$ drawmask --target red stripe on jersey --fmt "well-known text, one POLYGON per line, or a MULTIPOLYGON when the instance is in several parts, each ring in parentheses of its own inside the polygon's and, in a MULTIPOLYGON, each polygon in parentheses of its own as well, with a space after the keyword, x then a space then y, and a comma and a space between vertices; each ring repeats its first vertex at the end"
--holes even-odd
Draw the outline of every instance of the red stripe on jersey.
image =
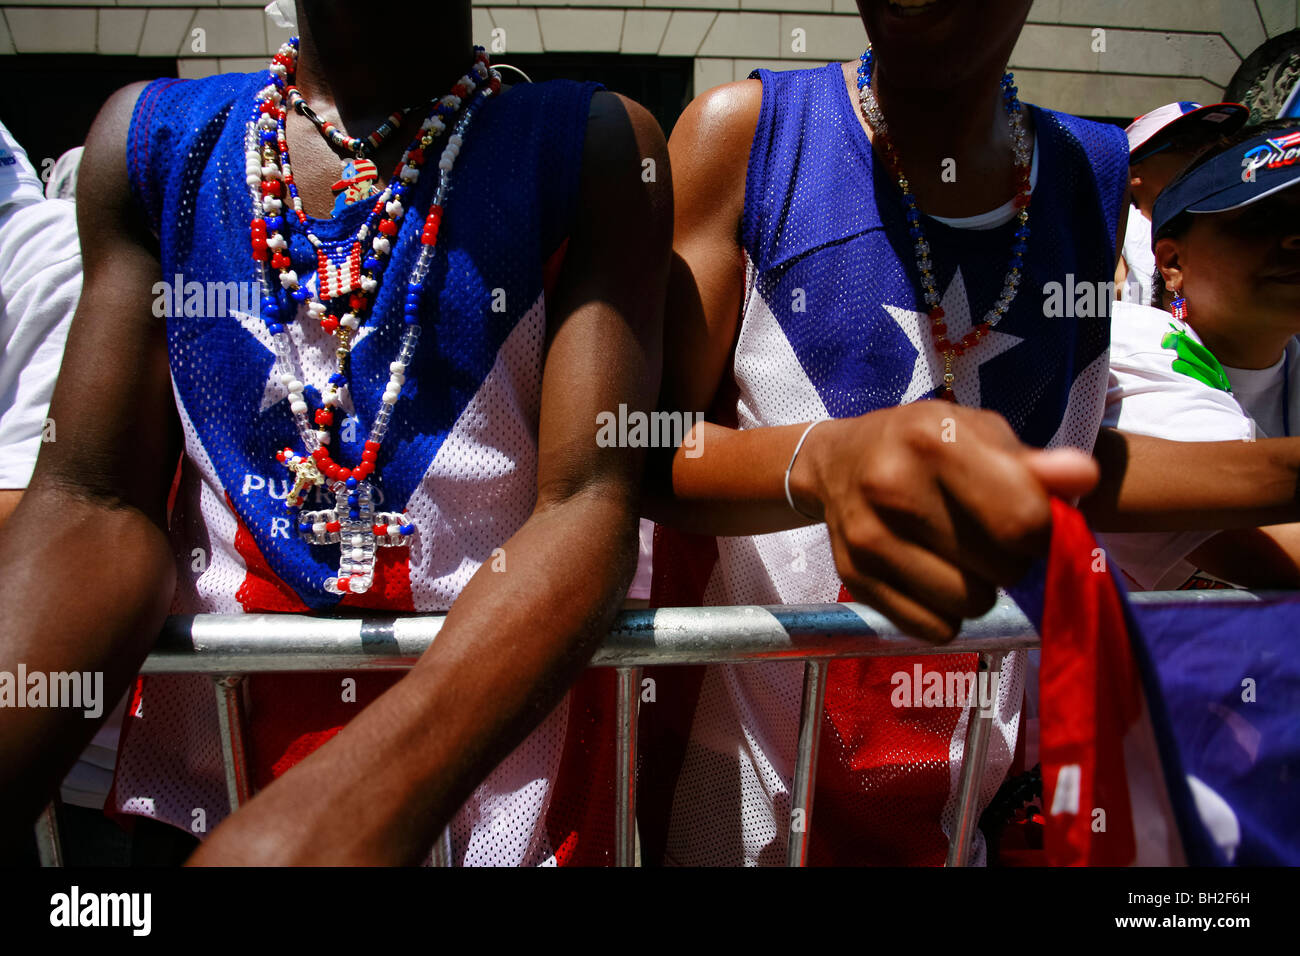
POLYGON ((237 528, 234 545, 245 565, 247 573, 235 596, 244 610, 249 613, 266 612, 281 612, 306 613, 309 609, 292 589, 270 567, 253 537, 239 515, 228 492, 225 499, 237 523, 237 528))
POLYGON ((415 612, 410 582, 409 546, 377 548, 373 583, 369 590, 360 594, 349 593, 340 600, 339 605, 345 607, 380 609, 397 612, 415 612))
MULTIPOLYGON (((950 745, 963 710, 959 707, 893 706, 894 674, 904 672, 911 679, 918 664, 922 673, 977 672, 978 656, 972 653, 935 656, 867 658, 831 662, 827 671, 827 685, 811 828, 810 859, 813 865, 942 865, 949 845, 939 822, 951 790, 950 745)), ((839 600, 852 600, 842 587, 839 600)))
MULTIPOLYGON (((292 674, 252 675, 245 680, 248 690, 248 749, 251 779, 255 790, 262 789, 331 738, 366 705, 398 681, 400 675, 388 673, 292 674), (355 689, 344 684, 345 679, 355 681, 355 689)), ((309 613, 309 609, 294 592, 270 567, 227 495, 227 503, 236 516, 237 528, 234 544, 248 571, 236 595, 245 612, 278 612, 309 613)), ((400 558, 401 569, 391 568, 392 558, 385 562, 386 581, 399 590, 404 584, 406 601, 398 610, 410 610, 410 591, 405 556, 400 558)))
MULTIPOLYGON (((136 725, 132 718, 139 714, 147 678, 139 675, 135 680, 131 689, 129 702, 124 714, 117 749, 118 755, 125 751, 132 727, 136 725)), ((115 766, 112 782, 104 804, 104 814, 129 833, 134 825, 135 814, 117 812, 118 800, 117 794, 118 774, 115 766)))
MULTIPOLYGON (((704 665, 645 667, 642 676, 655 681, 656 703, 639 708, 637 801, 638 823, 643 865, 660 866, 665 856, 676 784, 681 773, 700 692, 706 672, 704 665)), ((702 606, 705 589, 719 557, 714 536, 697 535, 656 524, 653 542, 653 562, 650 607, 702 606)))
POLYGON ((567 252, 569 239, 566 237, 543 265, 543 288, 545 300, 548 305, 553 295, 567 252))
POLYGON ((571 688, 568 698, 569 711, 564 749, 545 820, 547 835, 560 866, 612 866, 614 861, 614 809, 617 712, 617 675, 610 668, 588 669, 571 688))
POLYGON ((248 746, 251 777, 255 790, 262 789, 329 740, 366 706, 397 682, 402 674, 390 672, 339 673, 324 674, 291 674, 253 675, 246 679, 248 687, 248 746))

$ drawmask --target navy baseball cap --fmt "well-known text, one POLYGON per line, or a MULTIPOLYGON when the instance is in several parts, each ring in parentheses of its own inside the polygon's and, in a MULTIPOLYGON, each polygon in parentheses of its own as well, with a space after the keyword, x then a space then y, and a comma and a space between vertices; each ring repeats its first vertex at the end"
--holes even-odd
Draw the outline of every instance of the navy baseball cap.
POLYGON ((1174 181, 1157 197, 1152 214, 1153 238, 1173 219, 1181 213, 1214 213, 1243 207, 1300 182, 1300 123, 1279 130, 1271 131, 1232 146, 1200 164, 1174 181))

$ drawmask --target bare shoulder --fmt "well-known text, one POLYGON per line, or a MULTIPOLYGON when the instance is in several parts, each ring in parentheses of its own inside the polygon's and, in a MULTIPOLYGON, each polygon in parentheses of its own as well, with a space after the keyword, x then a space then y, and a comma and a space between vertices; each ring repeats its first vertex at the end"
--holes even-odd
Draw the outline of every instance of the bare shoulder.
POLYGON ((719 86, 704 93, 691 102, 676 124, 669 142, 670 153, 677 168, 690 171, 689 182, 682 183, 693 192, 715 191, 720 184, 735 183, 738 176, 743 196, 744 171, 747 167, 750 148, 758 122, 762 99, 762 86, 759 80, 745 80, 719 86))
POLYGON ((617 93, 597 91, 590 103, 583 162, 584 215, 609 217, 621 211, 638 218, 624 221, 620 225, 645 224, 646 218, 671 223, 672 179, 665 138, 657 121, 649 111, 634 100, 617 93))
POLYGON ((663 133, 653 115, 641 104, 625 95, 599 89, 592 96, 589 114, 588 134, 600 134, 612 128, 630 128, 640 136, 663 139, 663 133))
POLYGON ((84 183, 88 177, 92 182, 98 183, 104 178, 96 175, 100 171, 108 172, 125 171, 127 142, 132 114, 140 95, 148 83, 138 82, 124 87, 113 93, 100 109, 88 133, 78 180, 79 184, 84 183))
POLYGON ((121 232, 133 218, 127 164, 127 147, 130 124, 135 105, 147 83, 141 82, 123 87, 110 96, 98 113, 87 136, 77 183, 78 221, 83 243, 83 254, 94 255, 93 240, 108 233, 121 232))
MULTIPOLYGON (((654 159, 656 167, 666 163, 666 143, 662 130, 653 115, 639 103, 623 95, 606 91, 597 91, 592 98, 589 110, 586 144, 584 150, 584 164, 588 169, 624 172, 624 165, 633 160, 639 172, 646 159, 654 159)), ((643 181, 649 184, 659 181, 660 177, 656 168, 653 176, 645 176, 643 181)))
POLYGON ((747 144, 752 139, 758 120, 762 98, 762 86, 760 80, 748 79, 743 81, 725 84, 709 90, 694 99, 683 113, 674 131, 673 140, 685 144, 704 140, 713 141, 719 146, 736 145, 739 141, 747 144))

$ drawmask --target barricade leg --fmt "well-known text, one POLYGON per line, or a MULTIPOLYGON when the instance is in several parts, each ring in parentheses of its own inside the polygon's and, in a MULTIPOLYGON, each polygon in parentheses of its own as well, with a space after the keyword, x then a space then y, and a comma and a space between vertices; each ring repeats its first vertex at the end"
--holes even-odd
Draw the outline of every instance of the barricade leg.
MULTIPOLYGON (((958 787, 958 808, 945 866, 967 866, 978 821, 979 805, 979 793, 983 780, 992 725, 992 713, 982 715, 976 700, 968 711, 968 721, 963 752, 963 761, 958 787)), ((1006 653, 980 653, 980 670, 991 674, 1000 669, 1006 653)))
POLYGON ((242 699, 241 674, 213 678, 218 713, 223 763, 226 778, 230 810, 232 814, 251 797, 251 789, 248 769, 242 699))
POLYGON ((787 865, 797 867, 807 866, 808 840, 810 832, 821 725, 821 717, 824 706, 828 662, 809 660, 806 664, 792 796, 792 808, 787 849, 787 865))
POLYGON ((39 859, 41 867, 62 867, 64 864, 55 806, 51 803, 47 805, 38 818, 35 827, 35 832, 39 859))
POLYGON ((615 865, 621 867, 636 866, 636 791, 637 727, 641 668, 621 667, 616 669, 618 677, 616 781, 615 810, 615 865))
POLYGON ((453 863, 450 828, 448 825, 441 833, 432 851, 430 862, 431 867, 451 867, 453 863))

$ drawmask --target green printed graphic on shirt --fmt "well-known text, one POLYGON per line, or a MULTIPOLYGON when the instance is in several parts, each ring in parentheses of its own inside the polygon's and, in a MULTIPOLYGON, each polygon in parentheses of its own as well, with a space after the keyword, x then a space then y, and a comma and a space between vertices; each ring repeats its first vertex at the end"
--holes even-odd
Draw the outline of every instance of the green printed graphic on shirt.
POLYGON ((1231 384, 1218 360, 1207 348, 1187 335, 1185 331, 1171 325, 1171 330, 1163 336, 1160 347, 1174 350, 1177 356, 1172 363, 1172 369, 1176 372, 1189 376, 1213 388, 1231 393, 1231 384))

